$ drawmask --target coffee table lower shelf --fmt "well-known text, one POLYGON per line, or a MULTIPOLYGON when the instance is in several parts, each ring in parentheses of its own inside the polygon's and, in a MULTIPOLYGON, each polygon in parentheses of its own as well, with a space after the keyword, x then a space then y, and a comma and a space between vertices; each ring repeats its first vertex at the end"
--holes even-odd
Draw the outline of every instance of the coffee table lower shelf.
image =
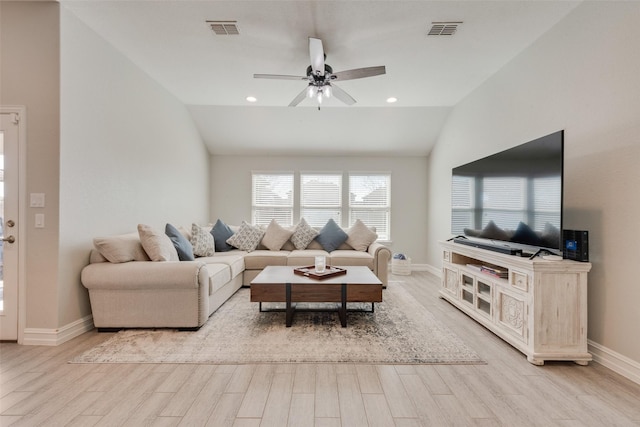
POLYGON ((277 311, 286 313, 286 326, 291 327, 296 312, 337 312, 339 316, 342 327, 347 327, 347 312, 374 312, 376 302, 382 302, 382 284, 376 276, 366 267, 346 267, 349 274, 320 281, 293 274, 293 269, 289 267, 268 266, 251 283, 251 302, 258 302, 260 312, 277 311), (296 303, 338 303, 338 308, 296 308, 296 303), (371 303, 371 310, 363 309, 348 309, 346 304, 351 302, 371 303), (263 303, 286 303, 285 308, 275 308, 263 309, 263 303))
MULTIPOLYGON (((340 305, 336 308, 296 308, 297 303, 291 301, 291 283, 286 283, 285 286, 285 308, 271 308, 263 309, 263 301, 259 301, 259 312, 286 312, 286 326, 291 327, 293 322, 293 318, 296 312, 337 312, 341 323, 342 328, 347 326, 346 312, 359 312, 374 313, 375 309, 375 302, 366 302, 371 304, 370 310, 364 309, 349 309, 347 306, 347 284, 341 284, 341 298, 340 305)), ((323 301, 322 304, 330 304, 330 302, 323 301)))

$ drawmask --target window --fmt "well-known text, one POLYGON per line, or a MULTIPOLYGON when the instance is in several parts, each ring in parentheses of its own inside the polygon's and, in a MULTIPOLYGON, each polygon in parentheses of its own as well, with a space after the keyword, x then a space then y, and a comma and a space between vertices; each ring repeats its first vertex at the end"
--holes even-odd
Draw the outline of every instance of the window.
POLYGON ((390 175, 386 174, 361 174, 351 173, 349 176, 349 226, 353 225, 358 218, 368 226, 375 227, 377 233, 380 240, 389 240, 390 234, 390 175))
POLYGON ((287 226, 293 225, 294 195, 294 175, 291 171, 290 173, 252 173, 252 223, 258 225, 268 225, 274 218, 280 225, 287 226))
POLYGON ((315 227, 323 227, 331 217, 337 224, 341 225, 342 197, 342 174, 305 173, 300 175, 300 217, 305 219, 310 226, 315 227))

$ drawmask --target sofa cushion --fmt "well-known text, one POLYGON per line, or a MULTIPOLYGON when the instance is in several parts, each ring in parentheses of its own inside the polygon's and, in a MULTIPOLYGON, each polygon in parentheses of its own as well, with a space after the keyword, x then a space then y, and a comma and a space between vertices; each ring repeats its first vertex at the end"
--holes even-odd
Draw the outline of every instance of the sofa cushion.
POLYGON ((265 233, 260 227, 252 225, 244 221, 243 221, 237 233, 233 234, 227 241, 227 243, 241 250, 250 252, 256 249, 265 233))
POLYGON ((267 227, 264 235, 261 242, 267 249, 274 251, 279 251, 282 247, 289 239, 293 234, 294 230, 283 227, 277 223, 273 218, 267 227))
POLYGON ((171 224, 167 223, 165 227, 165 234, 169 237, 177 252, 180 261, 192 261, 196 258, 194 258, 193 248, 191 244, 178 229, 171 224))
POLYGON ((287 266, 287 259, 290 252, 288 251, 257 250, 249 253, 245 256, 245 269, 250 270, 263 269, 267 266, 273 265, 274 266, 287 266))
POLYGON ((226 264, 219 263, 221 264, 207 264, 206 267, 209 273, 209 290, 208 295, 211 295, 221 288, 227 283, 231 280, 231 268, 226 264))
POLYGON ((223 253, 216 252, 214 256, 210 257, 198 258, 198 260, 208 265, 211 264, 223 264, 229 266, 231 270, 231 278, 234 278, 245 270, 245 257, 248 253, 244 251, 235 250, 223 253))
POLYGON ((373 270, 374 266, 374 256, 368 252, 352 250, 336 250, 330 253, 330 260, 326 260, 328 264, 338 266, 366 266, 373 270))
POLYGON ((299 222, 296 226, 293 234, 290 239, 294 246, 298 250, 304 250, 313 240, 318 234, 318 231, 313 228, 308 224, 304 218, 301 218, 299 222))
POLYGON ((144 224, 138 224, 138 231, 141 244, 147 254, 152 261, 179 261, 177 252, 171 241, 167 235, 152 227, 144 224))
POLYGON ((234 233, 231 228, 219 219, 218 219, 211 230, 211 234, 214 236, 215 250, 217 252, 225 252, 234 249, 232 245, 228 244, 227 241, 234 233))
POLYGON ((290 252, 287 258, 287 266, 306 266, 315 265, 315 256, 319 256, 321 255, 327 257, 327 265, 330 265, 329 257, 329 253, 323 250, 312 250, 309 249, 305 250, 295 250, 290 252))
POLYGON ((345 243, 347 244, 357 251, 366 251, 369 246, 378 238, 378 235, 368 227, 358 218, 353 225, 347 232, 348 237, 345 243))
POLYGON ((194 223, 192 224, 191 237, 191 243, 193 247, 193 251, 196 256, 203 257, 213 256, 215 252, 214 238, 210 231, 210 227, 203 227, 199 225, 194 223))
POLYGON ((329 219, 325 226, 322 228, 316 237, 315 240, 321 244, 324 250, 331 252, 337 249, 340 245, 346 241, 348 237, 347 233, 339 227, 333 219, 329 219))
POLYGON ((93 244, 97 251, 108 261, 114 263, 120 263, 132 261, 149 261, 149 257, 142 246, 138 233, 130 233, 121 235, 93 238, 93 244))

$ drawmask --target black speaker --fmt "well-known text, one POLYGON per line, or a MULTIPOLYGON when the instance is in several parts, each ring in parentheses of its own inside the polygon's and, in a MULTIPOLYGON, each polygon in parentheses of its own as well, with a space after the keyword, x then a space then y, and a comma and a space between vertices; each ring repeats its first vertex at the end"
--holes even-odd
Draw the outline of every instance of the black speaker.
POLYGON ((562 242, 563 246, 563 258, 578 261, 585 262, 589 262, 588 237, 588 231, 576 230, 563 230, 563 238, 562 242))

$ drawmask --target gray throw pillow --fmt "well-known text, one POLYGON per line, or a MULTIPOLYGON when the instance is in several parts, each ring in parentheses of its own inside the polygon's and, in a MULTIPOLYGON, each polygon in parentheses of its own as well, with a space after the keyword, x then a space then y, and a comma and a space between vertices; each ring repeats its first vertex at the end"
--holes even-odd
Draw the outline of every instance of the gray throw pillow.
POLYGON ((343 243, 347 240, 348 236, 347 233, 338 226, 333 219, 329 219, 327 223, 320 231, 316 237, 315 240, 320 243, 325 251, 331 252, 339 247, 343 243))
POLYGON ((194 259, 193 249, 191 244, 182 234, 178 229, 171 224, 167 223, 165 227, 165 234, 169 237, 175 248, 177 252, 180 261, 193 261, 194 259))
POLYGON ((214 236, 215 252, 225 252, 234 249, 234 247, 226 242, 234 233, 231 228, 219 219, 218 219, 215 224, 211 230, 211 234, 214 236))

